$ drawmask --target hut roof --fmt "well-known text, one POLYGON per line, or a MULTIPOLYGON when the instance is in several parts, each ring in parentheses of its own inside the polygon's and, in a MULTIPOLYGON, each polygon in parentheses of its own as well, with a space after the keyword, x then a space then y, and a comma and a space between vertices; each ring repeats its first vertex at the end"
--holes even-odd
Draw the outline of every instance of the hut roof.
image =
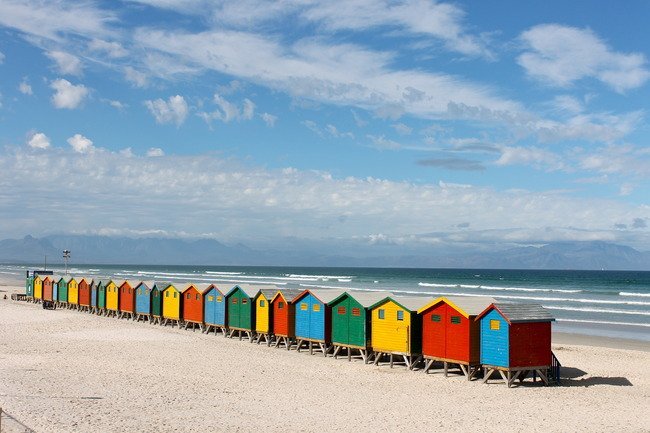
POLYGON ((272 303, 278 295, 279 297, 281 294, 283 298, 288 302, 292 302, 292 300, 305 291, 298 289, 287 289, 283 288, 278 290, 271 300, 272 303))
POLYGON ((345 291, 341 289, 315 289, 303 290, 300 294, 293 298, 291 302, 295 302, 299 299, 303 297, 306 293, 310 293, 317 298, 317 299, 325 304, 328 304, 338 297, 342 295, 345 291))
POLYGON ((478 320, 486 314, 493 308, 497 309, 501 314, 509 323, 528 322, 541 322, 554 321, 555 319, 550 313, 549 311, 539 304, 525 303, 492 303, 475 319, 478 320))
POLYGON ((225 291, 220 288, 215 284, 209 284, 207 288, 204 290, 203 294, 207 293, 208 292, 213 288, 217 291, 223 295, 227 295, 225 294, 229 293, 225 291))
POLYGON ((201 283, 199 284, 193 284, 193 285, 197 290, 198 292, 203 294, 204 293, 210 288, 212 287, 212 284, 205 283, 201 283))
POLYGON ((418 310, 418 314, 441 302, 445 302, 453 307, 466 317, 480 315, 487 307, 495 302, 494 298, 479 296, 443 296, 431 301, 418 310))
POLYGON ((165 282, 163 286, 164 288, 163 290, 167 290, 169 287, 173 287, 176 291, 181 292, 183 292, 190 284, 191 283, 183 282, 165 282))
POLYGON ((238 288, 242 290, 249 298, 254 298, 258 291, 260 286, 262 285, 241 284, 239 284, 234 286, 227 292, 227 296, 228 296, 238 288))
POLYGON ((148 289, 152 289, 154 285, 154 281, 141 281, 135 288, 139 287, 139 286, 143 285, 148 289))
POLYGON ((263 294, 266 299, 270 301, 272 299, 273 299, 279 290, 277 286, 271 285, 266 285, 262 286, 258 286, 260 287, 256 296, 260 295, 258 294, 263 294))
POLYGON ((430 302, 432 298, 427 296, 387 296, 377 302, 368 308, 374 308, 388 301, 392 301, 398 304, 403 308, 413 312, 417 312, 420 308, 430 302))
POLYGON ((125 284, 125 283, 127 284, 132 288, 133 288, 137 287, 140 283, 139 281, 129 280, 125 280, 119 285, 121 286, 125 284))
POLYGON ((371 306, 388 297, 393 296, 393 293, 386 291, 371 291, 353 290, 351 291, 345 292, 340 295, 332 301, 332 303, 342 298, 347 295, 353 298, 358 302, 365 308, 369 308, 371 306))

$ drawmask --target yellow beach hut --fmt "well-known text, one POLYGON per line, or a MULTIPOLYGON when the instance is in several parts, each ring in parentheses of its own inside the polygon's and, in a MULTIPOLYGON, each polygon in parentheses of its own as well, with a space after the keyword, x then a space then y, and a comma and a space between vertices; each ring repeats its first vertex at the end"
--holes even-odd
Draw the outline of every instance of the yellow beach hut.
POLYGON ((250 287, 255 287, 258 291, 254 299, 256 311, 255 314, 255 323, 256 341, 259 345, 263 338, 268 345, 270 345, 273 337, 273 322, 271 301, 275 296, 279 289, 273 285, 257 285, 250 287))
POLYGON ((68 278, 70 279, 66 279, 68 284, 68 309, 78 309, 79 305, 78 284, 77 280, 72 277, 68 278))
POLYGON ((33 297, 35 302, 37 303, 41 301, 42 299, 43 292, 42 287, 43 289, 42 278, 38 275, 37 274, 34 278, 34 293, 33 297))
POLYGON ((112 280, 107 283, 105 287, 106 297, 106 316, 110 316, 117 317, 119 312, 119 297, 118 288, 121 284, 112 280))
POLYGON ((173 328, 174 324, 181 326, 180 325, 182 319, 181 296, 184 290, 191 285, 188 283, 171 283, 162 292, 162 318, 161 325, 166 326, 169 322, 173 328))
POLYGON ((421 318, 417 313, 418 309, 428 304, 433 299, 428 297, 400 296, 389 296, 370 306, 372 316, 371 321, 371 346, 373 353, 375 366, 383 359, 388 358, 391 368, 394 363, 394 357, 402 358, 407 368, 412 369, 422 358, 421 354, 422 338, 422 327, 421 318))

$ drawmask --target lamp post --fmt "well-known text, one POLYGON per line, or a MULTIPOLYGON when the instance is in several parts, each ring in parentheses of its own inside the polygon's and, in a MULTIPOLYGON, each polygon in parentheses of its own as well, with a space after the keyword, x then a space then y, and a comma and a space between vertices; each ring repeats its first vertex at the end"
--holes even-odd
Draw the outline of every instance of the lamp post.
POLYGON ((68 261, 70 258, 70 254, 71 254, 70 250, 66 250, 68 249, 64 250, 63 251, 63 257, 65 265, 65 272, 66 276, 68 273, 67 264, 68 266, 68 261))

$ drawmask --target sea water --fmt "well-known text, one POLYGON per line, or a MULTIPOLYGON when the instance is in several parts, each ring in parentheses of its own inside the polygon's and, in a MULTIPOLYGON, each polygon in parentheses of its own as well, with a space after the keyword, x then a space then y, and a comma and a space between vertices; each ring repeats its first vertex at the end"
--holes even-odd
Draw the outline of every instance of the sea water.
MULTIPOLYGON (((213 283, 224 288, 240 283, 274 284, 280 288, 329 288, 363 290, 386 290, 398 294, 440 296, 444 295, 467 296, 489 296, 500 302, 523 302, 540 304, 547 308, 556 319, 554 331, 627 338, 650 341, 650 272, 620 271, 487 270, 483 269, 403 269, 379 268, 262 267, 202 266, 114 265, 78 265, 67 270, 72 275, 95 277, 106 276, 118 279, 147 280, 178 282, 213 283)), ((0 265, 0 275, 24 278, 25 270, 36 268, 28 265, 0 265)), ((54 266, 51 270, 58 274, 64 274, 63 266, 54 266)))

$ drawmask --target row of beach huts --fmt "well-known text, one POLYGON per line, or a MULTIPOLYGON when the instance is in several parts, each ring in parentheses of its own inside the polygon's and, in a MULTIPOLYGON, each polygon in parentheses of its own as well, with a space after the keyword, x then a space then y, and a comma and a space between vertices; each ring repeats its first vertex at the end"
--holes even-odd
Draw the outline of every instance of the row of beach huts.
POLYGON ((464 375, 469 380, 481 378, 484 382, 500 376, 509 387, 518 379, 521 384, 527 378, 545 383, 559 383, 560 365, 551 348, 551 323, 554 319, 545 308, 536 304, 500 303, 489 297, 471 297, 447 296, 435 298, 423 296, 402 296, 384 291, 317 289, 304 290, 279 288, 275 286, 239 284, 226 289, 214 284, 116 280, 107 278, 62 277, 35 273, 27 275, 25 299, 34 302, 45 302, 57 306, 101 315, 200 330, 285 348, 359 359, 371 364, 401 364, 410 369, 420 367, 425 373, 440 368, 447 377, 450 370, 464 375))

